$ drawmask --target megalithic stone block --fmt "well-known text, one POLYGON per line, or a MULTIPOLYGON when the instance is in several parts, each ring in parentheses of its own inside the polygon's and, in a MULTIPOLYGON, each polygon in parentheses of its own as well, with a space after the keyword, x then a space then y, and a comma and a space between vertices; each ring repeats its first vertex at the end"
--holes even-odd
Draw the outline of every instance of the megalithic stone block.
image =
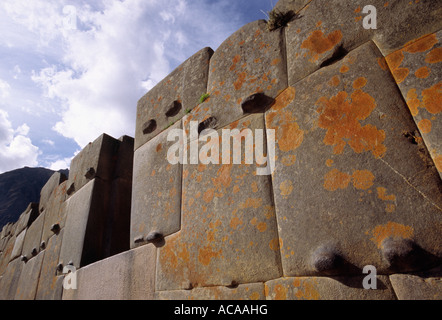
POLYGON ((12 260, 20 256, 21 256, 25 238, 26 232, 26 230, 23 230, 20 234, 15 237, 15 242, 12 253, 11 252, 11 257, 10 259, 12 260))
POLYGON ((202 122, 208 119, 213 119, 212 128, 219 129, 243 117, 247 114, 263 112, 269 104, 267 101, 273 99, 283 90, 287 87, 287 79, 285 47, 283 30, 268 31, 266 22, 262 19, 248 24, 237 31, 221 44, 214 54, 210 62, 210 70, 207 90, 210 95, 209 99, 199 105, 186 117, 188 121, 197 121, 202 122), (245 110, 241 107, 242 102, 258 92, 268 99, 255 99, 256 103, 245 110))
MULTIPOLYGON (((160 246, 158 256, 156 289, 160 291, 186 289, 207 286, 224 286, 269 280, 281 275, 278 235, 273 202, 270 176, 256 175, 257 164, 244 164, 245 143, 240 148, 234 146, 233 151, 240 150, 243 159, 241 164, 235 164, 230 160, 229 164, 189 164, 183 164, 182 228, 180 232, 165 238, 165 244, 160 246)), ((242 130, 246 137, 251 138, 255 133, 254 129, 264 129, 263 114, 247 116, 225 128, 242 130), (249 133, 243 129, 250 129, 249 133)), ((200 140, 200 149, 206 144, 200 140)), ((265 140, 262 149, 266 152, 265 140)), ((264 142, 255 141, 256 145, 264 142)), ((204 154, 199 158, 205 160, 204 154)))
POLYGON ((42 189, 40 193, 39 212, 43 212, 49 206, 49 202, 52 195, 55 189, 63 182, 67 180, 67 177, 63 174, 59 172, 55 172, 49 179, 48 181, 42 189))
POLYGON ((67 183, 67 194, 70 196, 79 190, 90 181, 97 177, 105 181, 111 181, 114 177, 114 173, 118 155, 119 147, 121 143, 120 141, 109 136, 110 135, 103 134, 93 142, 88 144, 78 155, 74 157, 71 163, 68 182, 67 183))
POLYGON ((132 177, 133 166, 134 146, 134 138, 127 136, 123 136, 119 138, 120 144, 118 152, 118 157, 115 168, 115 172, 113 178, 114 179, 125 179, 131 181, 132 177))
POLYGON ((30 203, 27 208, 20 216, 16 224, 17 224, 15 234, 17 235, 30 226, 35 220, 38 217, 39 213, 38 209, 39 205, 39 203, 30 203))
POLYGON ((20 259, 16 259, 12 261, 7 265, 6 271, 1 278, 0 283, 0 300, 14 300, 15 298, 19 281, 24 264, 20 259))
POLYGON ((40 253, 34 258, 30 260, 24 265, 18 282, 17 289, 15 296, 15 300, 34 300, 36 295, 40 272, 45 253, 44 251, 40 253))
POLYGON ((41 240, 45 217, 45 213, 41 213, 37 218, 27 230, 23 246, 22 253, 23 256, 26 256, 27 259, 30 259, 38 254, 41 250, 41 240))
POLYGON ((441 177, 442 177, 442 95, 442 52, 441 44, 442 34, 442 30, 437 33, 431 34, 422 38, 387 56, 386 61, 406 101, 412 115, 418 126, 421 135, 432 157, 441 177))
MULTIPOLYGON (((233 288, 223 287, 218 287, 196 288, 192 290, 158 291, 155 295, 155 300, 233 300, 265 300, 264 283, 248 283, 250 284, 239 285, 233 288)), ((229 311, 233 313, 233 310, 229 311)))
POLYGON ((411 3, 399 0, 393 1, 375 0, 368 3, 364 0, 346 1, 334 0, 330 1, 311 1, 289 25, 286 29, 288 78, 289 85, 293 85, 310 74, 324 66, 330 65, 342 59, 347 53, 368 41, 373 39, 385 56, 386 55, 400 48, 408 42, 427 34, 437 31, 442 28, 442 22, 438 17, 441 11, 442 5, 431 0, 420 1, 411 3), (368 5, 374 6, 376 13, 377 29, 365 29, 363 25, 365 18, 369 19, 368 15, 371 10, 364 14, 364 8, 368 5), (402 14, 392 14, 398 11, 402 14))
POLYGON ((155 269, 156 255, 156 248, 152 245, 147 245, 142 247, 122 253, 79 269, 76 273, 77 286, 77 290, 65 289, 63 292, 63 300, 154 300, 154 294, 155 269))
POLYGON ((441 279, 442 269, 440 266, 431 270, 414 274, 398 274, 390 275, 390 280, 395 291, 396 295, 399 300, 442 300, 442 283, 441 279))
POLYGON ((66 217, 66 206, 65 201, 67 197, 67 181, 64 181, 59 185, 54 188, 52 193, 50 197, 47 202, 47 206, 44 211, 45 219, 43 228, 41 241, 47 243, 49 239, 61 229, 64 228, 66 217))
POLYGON ((108 206, 110 199, 110 188, 109 184, 99 178, 95 178, 78 191, 66 201, 66 220, 62 245, 60 255, 60 262, 65 266, 71 261, 76 268, 95 262, 105 257, 104 250, 105 245, 104 240, 108 206))
POLYGON ((365 275, 360 276, 324 277, 306 277, 284 278, 269 281, 265 283, 265 287, 266 295, 268 300, 395 300, 395 294, 388 277, 380 275, 376 277, 377 290, 365 289, 363 285, 365 275))
POLYGON ((213 53, 212 48, 204 48, 195 54, 178 67, 140 99, 137 106, 137 115, 135 141, 135 150, 167 128, 170 124, 175 123, 198 104, 201 96, 206 93, 209 61, 213 53))
POLYGON ((410 138, 410 133, 416 132, 417 128, 389 70, 385 70, 377 62, 383 57, 374 43, 370 42, 353 51, 341 61, 309 76, 284 92, 266 114, 266 126, 276 130, 276 166, 272 181, 281 243, 281 256, 285 276, 295 276, 341 274, 359 274, 364 266, 371 265, 378 267, 378 273, 389 274, 394 269, 385 242, 389 239, 414 242, 409 246, 399 244, 393 250, 400 254, 401 248, 408 246, 411 250, 399 270, 403 272, 424 268, 440 255, 442 200, 440 196, 441 180, 421 139, 410 138), (413 261, 413 257, 419 257, 418 261, 413 261))
POLYGON ((0 276, 4 273, 7 268, 8 264, 11 260, 11 256, 15 243, 16 238, 15 236, 11 236, 3 239, 7 239, 5 246, 4 244, 4 249, 2 253, 2 255, 0 259, 0 276))
POLYGON ((155 232, 164 237, 170 235, 180 230, 181 220, 181 192, 182 188, 181 183, 182 168, 181 164, 173 165, 169 163, 167 157, 169 147, 174 143, 166 141, 170 130, 181 129, 182 127, 181 121, 146 143, 141 147, 135 151, 134 162, 134 175, 132 191, 131 236, 131 248, 147 243, 146 237, 155 232))
POLYGON ((40 274, 36 295, 36 300, 61 300, 62 297, 63 287, 62 287, 64 276, 57 272, 57 268, 63 235, 63 229, 58 235, 53 235, 49 240, 45 252, 40 274))

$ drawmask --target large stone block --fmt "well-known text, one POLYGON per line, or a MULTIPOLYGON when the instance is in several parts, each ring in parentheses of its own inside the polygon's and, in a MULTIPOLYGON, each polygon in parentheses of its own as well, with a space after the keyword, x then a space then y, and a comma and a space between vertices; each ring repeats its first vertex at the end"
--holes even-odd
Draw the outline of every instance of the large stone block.
POLYGON ((185 122, 194 121, 202 122, 211 118, 211 128, 222 128, 248 114, 262 112, 267 108, 272 100, 283 90, 287 87, 287 78, 284 37, 282 30, 268 31, 266 21, 260 20, 245 25, 221 44, 214 54, 210 62, 210 70, 207 90, 211 97, 205 102, 198 105, 186 118, 185 122))
POLYGON ((441 181, 424 145, 411 137, 417 129, 389 71, 382 68, 377 62, 383 57, 373 43, 368 43, 353 51, 341 61, 310 76, 285 91, 266 114, 266 126, 276 130, 276 166, 273 176, 274 195, 281 247, 282 264, 285 276, 295 276, 341 274, 359 274, 365 265, 375 265, 380 273, 390 273, 394 270, 406 271, 424 268, 436 258, 441 258, 441 181))
POLYGON ((439 267, 432 270, 415 274, 395 274, 390 276, 390 280, 397 296, 399 300, 442 300, 442 268, 439 267))
POLYGON ((15 296, 15 300, 34 300, 36 295, 40 272, 45 252, 43 251, 34 258, 30 260, 24 265, 18 282, 17 289, 15 296))
POLYGON ((181 122, 179 122, 167 130, 146 143, 141 147, 135 151, 134 170, 134 175, 132 193, 131 232, 130 242, 132 248, 147 242, 146 237, 155 233, 160 234, 164 237, 172 234, 180 230, 181 218, 181 187, 182 165, 171 165, 167 159, 168 149, 172 143, 166 140, 170 130, 181 129, 181 122))
POLYGON ((38 209, 39 205, 38 203, 30 203, 27 208, 20 216, 16 224, 16 229, 15 234, 17 235, 30 226, 35 220, 38 217, 39 213, 38 209))
POLYGON ((42 264, 38 286, 36 294, 36 300, 61 300, 62 296, 63 288, 62 286, 64 277, 57 275, 57 271, 62 271, 57 269, 63 236, 63 231, 62 229, 58 235, 53 235, 49 240, 46 247, 44 257, 42 264))
POLYGON ((234 288, 222 287, 216 287, 196 288, 192 290, 161 291, 155 293, 156 300, 230 300, 234 301, 243 300, 265 300, 264 285, 263 283, 251 283, 249 284, 240 285, 234 288))
POLYGON ((40 193, 39 212, 42 212, 50 206, 49 202, 52 195, 55 189, 63 182, 67 180, 67 177, 63 174, 59 172, 55 172, 49 179, 48 181, 43 187, 40 193))
POLYGON ((22 251, 22 255, 29 259, 35 256, 42 250, 41 245, 41 240, 44 223, 45 217, 45 213, 41 213, 36 219, 28 229, 27 229, 24 242, 22 251))
POLYGON ((20 277, 24 264, 20 259, 16 259, 12 261, 7 265, 6 271, 3 275, 0 281, 0 300, 14 300, 15 298, 20 277))
POLYGON ((10 263, 11 257, 10 259, 15 243, 16 237, 14 236, 10 236, 6 238, 3 238, 7 241, 6 242, 0 258, 0 275, 2 275, 6 271, 9 261, 10 263))
POLYGON ((20 256, 21 256, 26 233, 26 230, 23 230, 20 234, 15 237, 15 241, 12 253, 10 259, 12 260, 20 256))
POLYGON ((378 289, 364 289, 363 285, 364 277, 358 277, 345 276, 341 277, 307 277, 283 278, 270 281, 265 283, 265 291, 268 300, 396 300, 395 295, 390 282, 387 276, 377 276, 376 285, 378 289))
POLYGON ((77 278, 77 290, 63 290, 63 300, 154 300, 154 294, 156 248, 152 245, 147 245, 142 247, 125 252, 95 263, 80 269, 76 272, 77 278))
MULTIPOLYGON (((281 276, 281 269, 278 240, 270 177, 256 174, 257 164, 244 164, 244 157, 240 164, 223 164, 183 164, 182 228, 180 232, 166 238, 165 243, 159 250, 157 269, 157 290, 161 291, 186 289, 209 286, 227 286, 245 283, 264 281, 281 276)), ((253 138, 254 130, 264 128, 263 114, 248 116, 225 128, 243 130, 245 139, 253 138), (250 129, 249 133, 243 129, 250 129)), ((200 139, 200 161, 206 161, 203 150, 204 143, 200 139)), ((239 148, 234 146, 233 151, 240 150, 242 155, 246 154, 243 142, 239 148)), ((262 148, 266 153, 266 144, 262 148)), ((217 138, 213 137, 213 141, 218 142, 217 138)), ((255 139, 256 144, 261 143, 255 139)))
POLYGON ((114 177, 114 173, 118 155, 119 147, 122 142, 107 135, 103 134, 93 142, 88 144, 81 152, 72 159, 67 186, 67 193, 69 196, 76 192, 93 179, 97 177, 105 181, 111 181, 114 177))
POLYGON ((209 48, 204 48, 195 54, 178 67, 144 96, 138 102, 135 141, 135 150, 167 128, 170 124, 175 123, 196 106, 199 102, 200 97, 207 92, 207 81, 210 59, 214 51, 209 48))
POLYGON ((78 191, 66 201, 66 222, 64 230, 64 237, 61 248, 60 259, 60 263, 66 265, 71 262, 77 268, 78 268, 104 258, 104 239, 108 206, 110 194, 110 186, 104 181, 98 178, 95 178, 78 191))
POLYGON ((419 130, 439 172, 442 178, 442 143, 441 139, 442 133, 442 83, 440 79, 442 78, 442 50, 441 45, 442 31, 429 35, 387 56, 386 60, 401 91, 407 103, 413 117, 418 126, 419 130))
POLYGON ((442 22, 439 17, 442 9, 442 4, 431 0, 417 1, 410 1, 396 0, 392 1, 376 0, 370 2, 377 10, 377 29, 364 29, 363 22, 368 13, 363 13, 363 8, 369 4, 363 0, 355 0, 349 1, 334 0, 330 1, 311 1, 289 25, 286 29, 288 69, 288 85, 293 85, 300 80, 324 66, 329 65, 343 58, 347 53, 368 41, 373 40, 385 55, 390 53, 400 48, 408 42, 427 34, 437 31, 442 28, 442 22))
POLYGON ((65 201, 67 197, 67 181, 64 181, 59 185, 54 188, 51 195, 47 201, 47 205, 44 211, 45 219, 42 234, 42 243, 46 244, 51 236, 59 232, 64 227, 66 218, 65 201))

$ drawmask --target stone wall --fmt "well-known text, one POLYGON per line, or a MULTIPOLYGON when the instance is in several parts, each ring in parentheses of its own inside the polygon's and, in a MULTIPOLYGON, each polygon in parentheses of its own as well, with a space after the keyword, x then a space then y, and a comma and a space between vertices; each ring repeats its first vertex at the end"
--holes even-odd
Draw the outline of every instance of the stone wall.
MULTIPOLYGON (((103 134, 73 159, 68 179, 56 173, 42 190, 40 204, 31 204, 16 223, 3 227, 0 240, 0 299, 387 299, 441 299, 442 219, 442 144, 441 94, 442 60, 442 2, 431 0, 370 0, 377 10, 377 29, 363 28, 365 0, 280 0, 274 9, 291 14, 291 22, 270 32, 267 21, 256 21, 246 25, 225 40, 216 51, 206 47, 191 57, 138 101, 135 139, 123 137, 118 140, 103 134), (183 129, 182 143, 185 151, 194 146, 204 147, 208 142, 192 135, 192 125, 197 121, 199 133, 208 128, 222 136, 222 129, 275 130, 275 166, 272 175, 256 174, 262 163, 222 164, 195 164, 187 151, 182 153, 179 164, 171 164, 166 157, 174 142, 167 138, 178 129, 183 129), (371 265, 377 270, 377 290, 363 289, 364 267, 371 265), (77 290, 63 289, 64 270, 68 265, 76 268, 77 290)), ((262 150, 270 156, 272 145, 268 135, 262 150)), ((237 151, 248 152, 242 144, 237 151)))

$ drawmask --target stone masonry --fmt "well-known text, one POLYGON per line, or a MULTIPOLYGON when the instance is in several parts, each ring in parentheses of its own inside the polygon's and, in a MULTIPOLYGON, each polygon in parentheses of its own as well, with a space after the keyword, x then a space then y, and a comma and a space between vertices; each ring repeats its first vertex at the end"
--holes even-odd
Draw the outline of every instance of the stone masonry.
POLYGON ((371 13, 363 0, 280 0, 274 8, 286 22, 272 21, 277 27, 269 28, 270 22, 260 20, 245 25, 222 43, 217 50, 204 48, 191 57, 138 101, 135 139, 127 136, 116 139, 104 134, 85 147, 72 161, 69 176, 55 173, 41 191, 40 203, 31 203, 17 222, 6 225, 0 233, 0 300, 114 300, 217 299, 221 300, 374 299, 387 300, 442 299, 442 82, 442 2, 431 0, 373 0, 368 3, 376 8, 376 30, 363 27, 371 13), (224 163, 223 135, 226 129, 242 133, 238 141, 233 136, 233 159, 236 151, 242 155, 239 163, 224 163), (376 267, 377 289, 364 289, 365 266, 376 267), (266 163, 258 163, 258 145, 268 163, 271 155, 276 158, 270 175, 257 174, 266 163), (256 162, 248 163, 245 156, 252 151, 242 142, 252 138, 256 162), (178 163, 170 163, 170 151, 174 144, 180 146, 178 163), (249 134, 263 131, 263 146, 249 134), (193 147, 200 151, 197 163, 191 154, 193 147))

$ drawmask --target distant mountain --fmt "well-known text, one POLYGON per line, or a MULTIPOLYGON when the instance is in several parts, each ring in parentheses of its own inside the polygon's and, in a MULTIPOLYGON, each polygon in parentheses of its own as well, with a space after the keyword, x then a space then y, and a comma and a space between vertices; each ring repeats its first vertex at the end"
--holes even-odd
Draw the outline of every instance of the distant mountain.
MULTIPOLYGON (((31 202, 39 202, 41 190, 48 180, 56 171, 44 168, 33 168, 25 167, 1 174, 0 175, 0 231, 8 222, 16 222, 21 214, 31 202)), ((68 170, 60 170, 60 172, 68 176, 68 170)))

